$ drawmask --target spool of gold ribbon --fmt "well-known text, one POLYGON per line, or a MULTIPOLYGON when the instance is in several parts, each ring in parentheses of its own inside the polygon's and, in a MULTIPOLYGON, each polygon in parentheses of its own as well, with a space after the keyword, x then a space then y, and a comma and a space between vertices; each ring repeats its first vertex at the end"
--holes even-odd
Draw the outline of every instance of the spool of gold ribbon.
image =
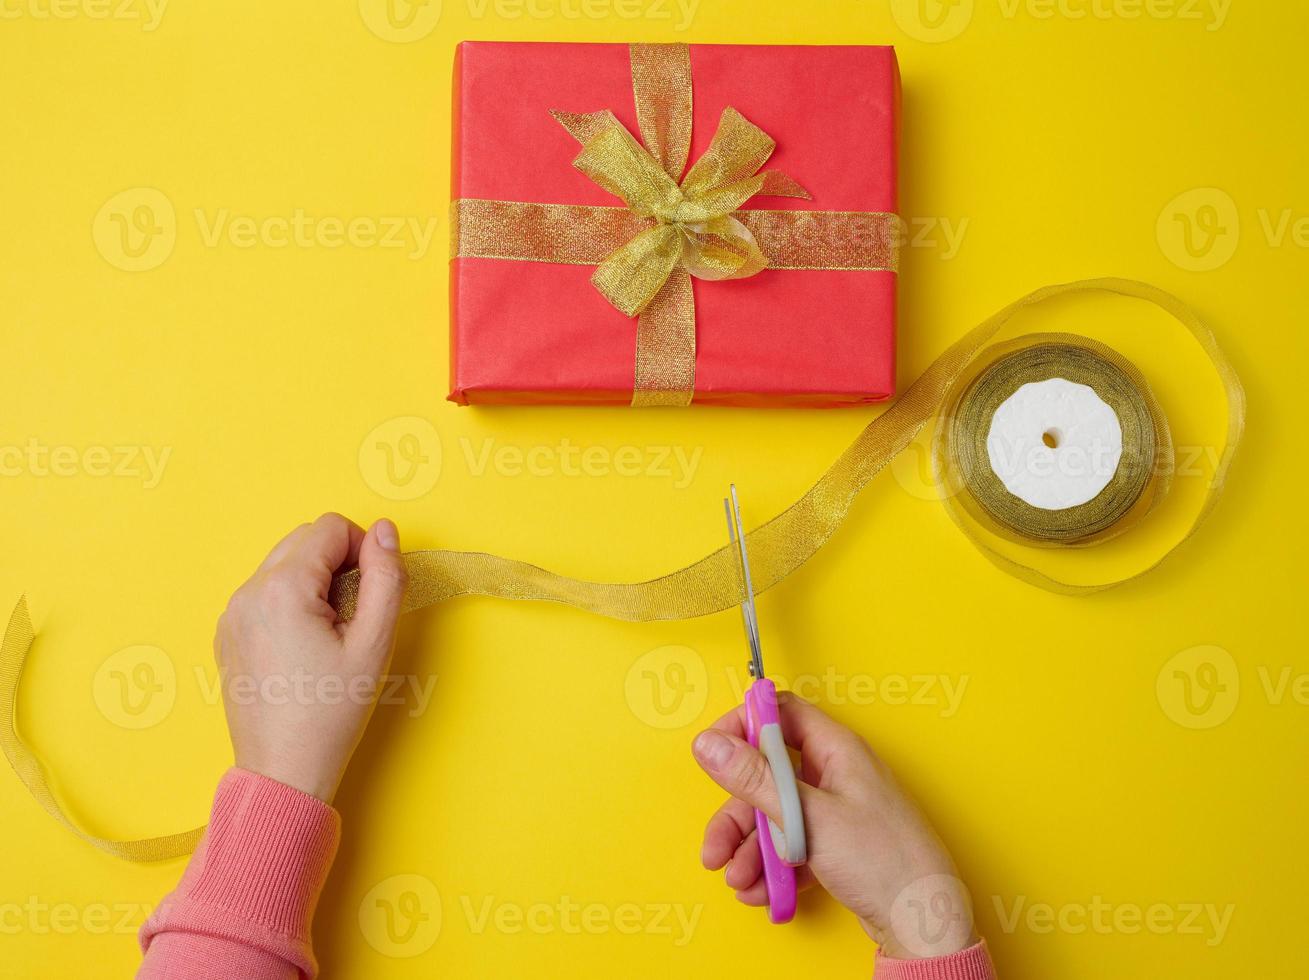
POLYGON ((1088 338, 1052 334, 1031 336, 994 348, 969 385, 956 387, 960 395, 949 400, 937 428, 932 462, 948 507, 963 507, 975 521, 999 536, 1021 544, 1041 546, 1086 546, 1104 541, 1134 527, 1167 493, 1172 471, 1172 443, 1168 423, 1151 390, 1135 366, 1113 350, 1088 338), (1074 506, 1052 509, 1035 506, 1008 490, 992 466, 987 440, 998 408, 1024 385, 1059 379, 1087 386, 1114 412, 1122 432, 1121 452, 1107 485, 1092 499, 1074 506))
MULTIPOLYGON (((1217 502, 1245 424, 1245 398, 1238 378, 1208 329, 1174 296, 1146 284, 1122 279, 1099 279, 1043 288, 1015 302, 965 334, 935 360, 909 389, 870 423, 801 499, 747 535, 757 592, 771 588, 811 558, 840 526, 858 493, 943 410, 943 422, 957 426, 944 445, 953 446, 975 429, 958 420, 984 411, 993 385, 1001 392, 1031 367, 1026 357, 1011 361, 1014 351, 1034 350, 1032 362, 1055 356, 1048 334, 1014 348, 987 349, 1013 315, 1045 300, 1074 293, 1105 292, 1140 299, 1162 308, 1186 328, 1208 357, 1226 393, 1227 435, 1201 505, 1174 549, 1192 535, 1217 502), (990 381, 985 368, 957 404, 948 400, 972 367, 995 364, 990 381)), ((411 578, 404 609, 413 610, 457 596, 475 594, 518 600, 555 601, 615 619, 634 621, 686 619, 722 611, 742 601, 739 580, 729 548, 721 547, 689 566, 643 583, 594 583, 560 575, 523 562, 485 553, 425 551, 405 555, 411 578)), ((18 737, 12 722, 17 688, 33 635, 25 603, 20 599, 0 650, 0 746, 30 791, 51 814, 93 845, 128 860, 147 861, 175 857, 192 849, 203 829, 146 840, 112 841, 87 833, 66 816, 50 789, 39 762, 18 737)), ((1081 372, 1102 386, 1105 397, 1119 400, 1120 416, 1136 427, 1143 452, 1147 429, 1161 425, 1163 419, 1140 376, 1122 359, 1085 338, 1064 338, 1055 343, 1083 349, 1058 353, 1060 371, 1081 372)), ((1062 581, 996 550, 963 520, 964 493, 945 497, 951 513, 973 543, 995 564, 1026 581, 1066 596, 1098 591, 1144 575, 1148 568, 1118 580, 1086 585, 1062 581)), ((1158 476, 1169 467, 1159 466, 1129 508, 1124 506, 1140 476, 1131 474, 1112 507, 1078 525, 1080 536, 1064 544, 1093 543, 1161 497, 1168 487, 1158 476), (1100 527, 1114 513, 1118 522, 1100 527)), ((333 601, 343 620, 354 615, 359 573, 350 571, 334 582, 333 601)), ((1155 427, 1156 448, 1167 443, 1155 427)), ((1010 528, 1029 527, 1016 520, 1010 528)))

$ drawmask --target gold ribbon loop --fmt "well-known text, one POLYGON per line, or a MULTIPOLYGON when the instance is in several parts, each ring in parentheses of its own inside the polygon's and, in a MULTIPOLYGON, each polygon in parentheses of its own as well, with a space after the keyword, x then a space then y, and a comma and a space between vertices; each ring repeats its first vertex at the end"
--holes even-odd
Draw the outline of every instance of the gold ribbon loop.
POLYGON ((619 311, 630 317, 640 314, 655 298, 668 280, 673 271, 682 261, 684 236, 675 225, 661 224, 643 231, 604 260, 593 275, 591 281, 619 311))
POLYGON ((734 217, 728 216, 689 227, 694 233, 688 236, 683 252, 683 265, 692 276, 707 280, 719 280, 747 278, 763 270, 769 264, 754 236, 747 227, 734 217))
POLYGON ((580 144, 584 146, 604 131, 611 128, 625 129, 611 110, 605 110, 587 113, 572 113, 559 110, 550 110, 551 116, 580 144))
POLYGON ((633 90, 639 130, 643 141, 668 175, 675 181, 679 180, 688 161, 691 141, 693 110, 693 90, 689 47, 685 45, 653 44, 630 44, 629 51, 633 90))
POLYGON ((689 197, 699 197, 708 193, 711 189, 740 181, 753 176, 764 166, 776 147, 775 141, 731 106, 724 108, 709 147, 687 174, 681 185, 689 197))
POLYGON ((633 212, 642 217, 670 218, 684 199, 683 193, 650 155, 622 125, 615 120, 611 125, 603 126, 588 139, 573 163, 574 167, 604 189, 625 201, 633 212))

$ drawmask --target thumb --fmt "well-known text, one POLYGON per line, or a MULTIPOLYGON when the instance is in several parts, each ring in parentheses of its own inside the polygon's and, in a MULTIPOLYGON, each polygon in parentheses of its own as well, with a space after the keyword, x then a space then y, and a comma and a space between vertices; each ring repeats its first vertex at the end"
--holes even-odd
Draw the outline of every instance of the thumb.
POLYGON ((398 531, 390 520, 381 519, 368 530, 360 547, 358 561, 360 580, 355 614, 345 631, 346 643, 361 655, 384 658, 390 651, 407 584, 407 571, 400 554, 398 531))
POLYGON ((779 823, 781 819, 780 806, 770 767, 765 757, 745 741, 718 729, 711 728, 699 734, 693 744, 693 753, 697 761, 709 776, 722 788, 733 796, 764 812, 769 818, 779 823))

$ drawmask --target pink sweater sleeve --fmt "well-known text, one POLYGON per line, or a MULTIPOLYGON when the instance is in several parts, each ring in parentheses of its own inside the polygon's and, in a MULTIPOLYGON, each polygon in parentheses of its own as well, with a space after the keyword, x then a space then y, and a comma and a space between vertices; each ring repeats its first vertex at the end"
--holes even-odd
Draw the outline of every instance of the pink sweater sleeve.
POLYGON ((908 960, 896 959, 878 954, 875 963, 874 980, 996 980, 996 975, 984 939, 974 945, 955 954, 927 959, 908 960))
MULTIPOLYGON (((313 912, 336 851, 340 833, 340 817, 332 807, 289 786, 239 768, 232 768, 219 780, 207 833, 191 860, 176 891, 167 896, 141 929, 140 942, 146 955, 137 980, 312 980, 318 973, 309 938, 313 912)), ((877 955, 874 980, 996 980, 984 940, 956 954, 931 959, 903 960, 877 955)))
POLYGON ((315 905, 336 852, 340 831, 339 815, 332 807, 291 787, 237 767, 226 771, 217 787, 208 830, 175 891, 165 898, 143 926, 139 938, 146 955, 137 980, 293 980, 316 977, 317 965, 311 949, 310 928, 315 905))

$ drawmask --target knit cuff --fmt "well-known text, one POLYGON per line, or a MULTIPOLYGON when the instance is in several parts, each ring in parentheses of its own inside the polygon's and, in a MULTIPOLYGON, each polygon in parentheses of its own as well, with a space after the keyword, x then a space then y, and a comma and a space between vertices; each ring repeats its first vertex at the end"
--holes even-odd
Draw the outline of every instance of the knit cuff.
POLYGON ((340 835, 340 816, 331 806, 299 790, 244 769, 232 768, 223 776, 217 789, 208 832, 205 866, 189 897, 256 922, 281 935, 308 940, 314 907, 333 860, 340 835))
POLYGON ((980 940, 976 945, 950 955, 923 959, 896 959, 878 954, 875 963, 874 980, 995 980, 995 972, 984 940, 980 940))
POLYGON ((173 932, 208 935, 254 946, 294 963, 305 976, 314 976, 316 969, 311 950, 310 933, 314 909, 336 852, 340 834, 340 816, 331 806, 294 788, 258 774, 235 767, 225 772, 216 790, 210 824, 177 889, 164 900, 140 931, 143 949, 158 933, 173 932))

